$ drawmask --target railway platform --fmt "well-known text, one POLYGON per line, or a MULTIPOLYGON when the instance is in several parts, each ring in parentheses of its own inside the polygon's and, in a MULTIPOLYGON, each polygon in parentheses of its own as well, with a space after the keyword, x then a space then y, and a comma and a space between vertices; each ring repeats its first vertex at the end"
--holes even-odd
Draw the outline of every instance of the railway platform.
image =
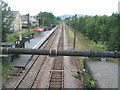
POLYGON ((86 69, 89 70, 90 73, 94 79, 95 81, 96 79, 97 88, 118 88, 119 84, 118 86, 119 82, 118 84, 119 80, 119 78, 118 74, 119 76, 118 72, 120 72, 118 70, 119 66, 112 61, 111 60, 105 61, 101 61, 95 60, 85 59, 85 61, 86 69))
MULTIPOLYGON (((76 75, 78 70, 77 69, 77 64, 74 57, 66 56, 57 56, 41 55, 33 55, 29 62, 25 67, 20 70, 19 69, 18 67, 16 70, 17 72, 8 79, 2 84, 4 88, 15 88, 16 90, 20 88, 26 88, 30 89, 35 88, 80 88, 80 80, 75 78, 74 75, 76 75), (72 72, 73 71, 75 72, 72 72)), ((60 24, 57 28, 44 43, 39 49, 51 49, 49 50, 56 49, 66 49, 64 50, 71 48, 71 46, 69 46, 67 35, 64 24, 60 24)), ((35 46, 34 46, 32 47, 37 47, 35 46)))
MULTIPOLYGON (((27 42, 25 44, 25 48, 38 49, 39 46, 40 48, 40 46, 48 37, 54 30, 56 28, 54 28, 51 30, 40 33, 40 35, 36 37, 31 39, 29 44, 29 42, 27 42)), ((21 54, 17 57, 19 58, 17 58, 12 61, 12 65, 15 67, 25 68, 24 67, 26 66, 30 59, 32 55, 27 55, 23 54, 25 55, 21 54)))

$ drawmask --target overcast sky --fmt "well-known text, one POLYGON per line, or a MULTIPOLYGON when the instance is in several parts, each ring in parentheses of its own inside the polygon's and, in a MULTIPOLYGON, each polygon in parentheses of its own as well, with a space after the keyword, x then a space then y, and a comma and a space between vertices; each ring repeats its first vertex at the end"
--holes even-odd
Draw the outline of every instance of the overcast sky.
POLYGON ((102 15, 107 14, 105 15, 110 15, 114 12, 118 12, 118 1, 120 1, 120 0, 5 0, 3 1, 7 1, 9 6, 10 6, 12 10, 16 11, 20 11, 20 14, 25 14, 30 13, 31 15, 35 15, 39 13, 40 11, 44 11, 51 12, 56 16, 67 14, 73 14, 71 15, 77 14, 94 15, 98 14, 96 15, 102 15))

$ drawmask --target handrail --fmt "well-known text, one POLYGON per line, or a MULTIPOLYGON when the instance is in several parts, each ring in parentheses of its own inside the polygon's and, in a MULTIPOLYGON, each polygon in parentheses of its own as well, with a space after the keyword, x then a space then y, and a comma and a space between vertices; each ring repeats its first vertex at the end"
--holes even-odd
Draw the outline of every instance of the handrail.
POLYGON ((58 56, 77 56, 92 57, 104 57, 102 58, 107 57, 120 58, 120 52, 114 51, 94 51, 90 50, 86 51, 78 50, 60 50, 56 49, 58 50, 54 49, 49 49, 51 50, 47 49, 32 49, 18 48, 6 48, 2 47, 1 49, 0 47, 0 51, 2 51, 2 54, 28 54, 39 55, 43 55, 58 56))

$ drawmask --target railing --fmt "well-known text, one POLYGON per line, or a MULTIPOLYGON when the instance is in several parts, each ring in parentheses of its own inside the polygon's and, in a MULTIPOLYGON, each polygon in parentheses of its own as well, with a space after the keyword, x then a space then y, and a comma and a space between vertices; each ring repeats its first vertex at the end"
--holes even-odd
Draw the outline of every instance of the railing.
POLYGON ((88 51, 74 50, 64 50, 52 49, 48 50, 42 49, 27 49, 23 48, 25 49, 21 48, 0 48, 0 51, 2 51, 2 54, 28 54, 39 55, 43 55, 58 56, 77 56, 92 57, 103 57, 101 58, 107 57, 120 58, 120 52, 114 51, 94 51, 90 50, 88 51))

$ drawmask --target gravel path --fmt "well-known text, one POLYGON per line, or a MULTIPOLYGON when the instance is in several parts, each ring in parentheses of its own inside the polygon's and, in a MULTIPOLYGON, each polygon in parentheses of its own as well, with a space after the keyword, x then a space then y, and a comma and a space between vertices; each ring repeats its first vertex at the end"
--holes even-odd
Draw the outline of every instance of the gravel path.
MULTIPOLYGON (((77 73, 75 72, 66 71, 65 73, 64 71, 64 88, 79 88, 80 86, 80 81, 77 79, 73 77, 73 75, 77 75, 77 73)), ((77 68, 76 63, 75 61, 75 58, 73 57, 68 56, 64 56, 64 70, 75 70, 76 72, 77 68)), ((68 43, 69 40, 66 32, 67 32, 64 28, 64 33, 65 31, 64 36, 64 50, 67 50, 71 48, 70 46, 71 46, 69 42, 68 43)))

